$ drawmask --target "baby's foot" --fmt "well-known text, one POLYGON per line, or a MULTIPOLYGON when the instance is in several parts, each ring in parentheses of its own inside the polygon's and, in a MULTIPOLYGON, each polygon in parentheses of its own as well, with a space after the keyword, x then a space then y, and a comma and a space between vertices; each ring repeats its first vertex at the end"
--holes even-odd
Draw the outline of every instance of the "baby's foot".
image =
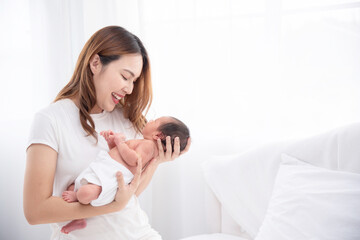
POLYGON ((84 219, 77 219, 72 221, 66 225, 62 227, 61 232, 67 234, 71 232, 72 231, 79 229, 85 228, 86 226, 86 220, 84 219))
POLYGON ((62 193, 62 197, 65 201, 69 202, 73 202, 77 201, 77 199, 76 192, 72 191, 65 191, 62 193))

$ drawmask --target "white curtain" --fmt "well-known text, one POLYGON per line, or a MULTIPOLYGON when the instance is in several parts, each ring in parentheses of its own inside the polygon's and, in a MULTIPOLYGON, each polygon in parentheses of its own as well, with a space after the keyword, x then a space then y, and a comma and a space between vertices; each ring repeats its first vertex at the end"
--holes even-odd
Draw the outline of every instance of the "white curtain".
POLYGON ((152 189, 152 223, 168 240, 212 231, 207 224, 205 189, 202 178, 201 163, 211 155, 228 154, 243 151, 262 143, 310 136, 352 122, 360 120, 360 78, 360 1, 327 1, 266 0, 248 1, 226 0, 149 1, 143 0, 141 6, 141 24, 143 31, 144 40, 148 47, 152 61, 155 97, 153 108, 155 116, 174 115, 188 123, 193 137, 193 142, 191 151, 176 161, 160 168, 153 182, 152 189))
POLYGON ((173 115, 184 121, 190 128, 193 141, 190 152, 171 163, 167 163, 160 167, 151 184, 141 198, 142 206, 148 214, 153 227, 161 233, 164 239, 175 239, 208 231, 203 194, 205 190, 200 165, 209 155, 240 152, 265 142, 304 137, 349 123, 360 120, 360 67, 360 0, 253 0, 249 1, 227 0, 120 0, 87 0, 83 1, 59 0, 0 0, 1 58, 1 133, 3 137, 1 144, 1 189, 9 195, 0 199, 1 212, 0 239, 48 239, 49 229, 45 226, 28 226, 22 214, 22 185, 25 162, 25 146, 30 122, 35 111, 51 102, 57 93, 67 82, 71 76, 78 55, 85 42, 96 30, 108 25, 121 25, 140 37, 148 50, 152 66, 154 93, 154 101, 148 117, 152 118, 167 115, 173 115), (6 231, 12 227, 21 230, 14 232, 6 231))

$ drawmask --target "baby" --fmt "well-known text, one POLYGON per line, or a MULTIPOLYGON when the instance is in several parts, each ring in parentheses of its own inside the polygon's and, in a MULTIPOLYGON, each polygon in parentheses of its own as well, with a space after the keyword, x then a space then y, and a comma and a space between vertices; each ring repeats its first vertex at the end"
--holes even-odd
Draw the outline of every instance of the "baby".
MULTIPOLYGON (((99 206, 107 204, 114 200, 118 187, 115 175, 117 171, 121 171, 124 178, 124 183, 130 183, 136 171, 138 155, 141 157, 143 167, 152 159, 159 155, 156 139, 161 139, 164 150, 166 152, 166 136, 170 136, 172 148, 174 151, 174 139, 179 136, 180 147, 180 151, 184 150, 187 144, 188 139, 190 135, 188 127, 178 119, 171 117, 162 117, 152 121, 148 122, 145 126, 142 132, 144 139, 136 139, 125 141, 125 136, 119 133, 114 133, 111 131, 104 131, 100 133, 106 140, 110 150, 109 152, 101 151, 94 162, 91 163, 88 168, 81 172, 75 181, 75 185, 69 186, 68 190, 63 192, 62 197, 65 201, 70 202, 78 201, 83 204, 90 204, 94 206, 99 206)), ((86 228, 86 223, 85 219, 78 219, 72 221, 63 227, 61 231, 66 234, 77 229, 86 228)))

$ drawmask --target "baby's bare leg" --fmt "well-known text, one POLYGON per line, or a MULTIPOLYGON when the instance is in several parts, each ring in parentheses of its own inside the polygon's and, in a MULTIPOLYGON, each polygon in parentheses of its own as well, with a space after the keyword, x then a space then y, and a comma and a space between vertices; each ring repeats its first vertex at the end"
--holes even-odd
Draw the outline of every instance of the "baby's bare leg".
POLYGON ((88 204, 93 200, 97 199, 100 194, 102 190, 102 187, 94 184, 88 184, 81 186, 77 192, 76 191, 76 196, 78 201, 83 204, 88 204))
POLYGON ((72 231, 79 229, 85 228, 86 226, 86 220, 84 219, 76 219, 78 220, 74 220, 62 227, 61 232, 67 234, 71 232, 72 231))
POLYGON ((70 191, 74 191, 75 185, 73 182, 72 184, 68 186, 67 190, 70 191))
POLYGON ((93 184, 87 184, 80 187, 77 192, 73 191, 75 189, 74 188, 73 184, 69 186, 67 191, 62 192, 62 197, 65 201, 70 202, 74 202, 78 201, 83 204, 88 204, 93 200, 97 199, 100 194, 102 189, 101 186, 100 186, 93 184))
MULTIPOLYGON (((89 203, 100 195, 102 189, 101 186, 98 186, 93 184, 89 184, 81 186, 77 192, 74 191, 74 184, 71 184, 67 189, 67 191, 62 192, 62 196, 65 201, 70 202, 78 201, 84 204, 88 204, 89 203)), ((61 232, 67 234, 74 230, 81 229, 86 227, 86 220, 84 219, 78 219, 74 220, 62 227, 61 232)))

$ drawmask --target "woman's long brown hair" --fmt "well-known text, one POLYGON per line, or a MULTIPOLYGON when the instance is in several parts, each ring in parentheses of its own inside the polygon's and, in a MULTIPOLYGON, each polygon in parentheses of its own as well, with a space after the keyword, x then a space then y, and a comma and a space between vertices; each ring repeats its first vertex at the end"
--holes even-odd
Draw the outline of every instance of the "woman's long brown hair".
POLYGON ((97 135, 95 129, 95 124, 89 113, 96 103, 96 91, 91 70, 89 64, 91 59, 95 54, 99 55, 101 63, 104 66, 126 54, 139 54, 142 56, 143 66, 141 74, 134 87, 132 94, 125 96, 117 107, 123 108, 124 116, 130 120, 137 132, 141 132, 146 122, 143 112, 146 110, 145 115, 148 110, 152 101, 152 88, 150 70, 150 64, 146 50, 138 37, 119 26, 109 26, 99 30, 87 41, 80 54, 73 74, 69 82, 58 94, 54 102, 67 98, 78 100, 81 125, 88 135, 91 135, 97 139, 97 135))

